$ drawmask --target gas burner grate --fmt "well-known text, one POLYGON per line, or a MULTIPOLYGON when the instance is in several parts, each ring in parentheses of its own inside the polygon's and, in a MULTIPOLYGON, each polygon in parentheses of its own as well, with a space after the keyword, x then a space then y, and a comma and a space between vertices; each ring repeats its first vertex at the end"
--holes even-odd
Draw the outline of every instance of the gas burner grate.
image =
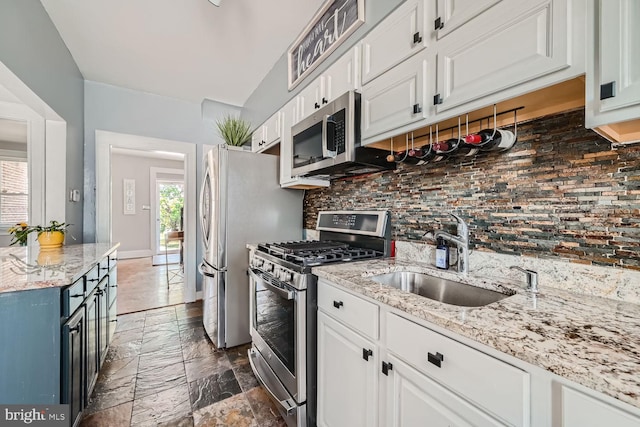
POLYGON ((346 243, 329 241, 300 241, 296 242, 287 242, 260 244, 258 246, 259 251, 265 252, 287 261, 304 266, 315 266, 335 262, 350 261, 369 258, 382 257, 383 253, 375 250, 350 246, 346 243))

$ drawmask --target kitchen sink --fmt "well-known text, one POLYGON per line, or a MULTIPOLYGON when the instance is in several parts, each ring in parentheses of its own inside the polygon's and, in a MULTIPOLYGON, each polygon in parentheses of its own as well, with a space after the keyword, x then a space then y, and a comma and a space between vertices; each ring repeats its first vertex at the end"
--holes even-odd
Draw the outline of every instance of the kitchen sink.
POLYGON ((499 292, 425 274, 412 272, 394 272, 370 277, 370 279, 379 283, 393 287, 403 291, 409 292, 437 301, 448 304, 467 307, 477 307, 484 306, 503 299, 509 297, 510 295, 499 292))

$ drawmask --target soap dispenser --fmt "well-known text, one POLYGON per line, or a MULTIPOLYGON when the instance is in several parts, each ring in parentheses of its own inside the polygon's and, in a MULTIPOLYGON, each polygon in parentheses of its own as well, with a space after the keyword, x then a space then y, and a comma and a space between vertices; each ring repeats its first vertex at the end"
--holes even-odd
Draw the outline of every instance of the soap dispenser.
POLYGON ((449 269, 449 248, 447 242, 444 238, 440 237, 437 239, 436 254, 436 267, 442 269, 449 269))

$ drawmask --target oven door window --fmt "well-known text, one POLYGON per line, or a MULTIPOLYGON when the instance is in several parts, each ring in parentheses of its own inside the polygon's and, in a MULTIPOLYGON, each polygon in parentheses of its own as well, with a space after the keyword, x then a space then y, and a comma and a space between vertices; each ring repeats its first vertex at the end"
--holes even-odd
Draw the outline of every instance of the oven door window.
POLYGON ((295 339, 295 290, 284 285, 275 285, 261 280, 256 283, 256 314, 255 325, 258 333, 291 373, 295 375, 296 346, 295 339), (282 288, 276 286, 284 286, 282 288))

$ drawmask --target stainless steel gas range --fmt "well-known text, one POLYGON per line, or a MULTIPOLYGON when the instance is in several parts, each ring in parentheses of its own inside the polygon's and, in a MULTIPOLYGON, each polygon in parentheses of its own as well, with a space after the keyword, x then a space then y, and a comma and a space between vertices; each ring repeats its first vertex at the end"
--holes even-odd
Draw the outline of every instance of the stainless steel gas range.
POLYGON ((316 425, 316 335, 317 279, 311 272, 312 267, 329 263, 346 262, 389 256, 391 250, 390 227, 390 216, 388 211, 325 211, 319 213, 316 230, 320 231, 319 240, 260 244, 250 255, 250 309, 251 315, 250 330, 252 341, 249 358, 254 373, 278 405, 281 413, 290 427, 310 427, 316 425))

